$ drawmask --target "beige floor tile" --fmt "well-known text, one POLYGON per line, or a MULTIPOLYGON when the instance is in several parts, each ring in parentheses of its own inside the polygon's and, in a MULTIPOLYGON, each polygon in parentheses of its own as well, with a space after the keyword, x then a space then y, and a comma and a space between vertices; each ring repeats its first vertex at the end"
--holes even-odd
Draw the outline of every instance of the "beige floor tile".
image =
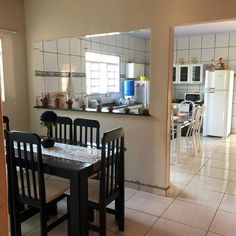
POLYGON ((206 236, 222 236, 220 235, 215 233, 209 232, 208 232, 206 236))
POLYGON ((184 189, 185 185, 184 185, 177 183, 171 183, 170 186, 169 190, 167 192, 167 196, 171 198, 176 198, 183 189, 184 189))
POLYGON ((176 200, 170 206, 164 213, 161 218, 164 218, 192 226, 206 230, 208 229, 216 211, 215 208, 212 208, 201 205, 190 203, 184 201, 180 201, 176 200))
POLYGON ((228 213, 229 212, 218 211, 210 228, 210 231, 221 235, 230 236, 235 236, 236 234, 236 223, 235 225, 236 219, 236 214, 228 213))
POLYGON ((221 151, 227 153, 236 154, 236 147, 219 147, 218 146, 217 151, 221 151))
POLYGON ((131 198, 134 194, 138 192, 139 191, 129 188, 126 187, 125 190, 125 201, 126 201, 131 198))
POLYGON ((221 192, 224 193, 227 187, 229 182, 225 180, 215 178, 204 176, 203 176, 198 175, 194 177, 188 186, 195 187, 197 187, 213 191, 221 192))
POLYGON ((125 208, 125 230, 124 232, 118 231, 118 227, 115 223, 114 216, 109 215, 107 221, 107 229, 110 231, 124 235, 129 236, 134 236, 132 235, 139 236, 143 236, 152 226, 158 219, 159 218, 148 214, 125 208))
POLYGON ((231 180, 234 181, 236 181, 236 171, 235 171, 233 176, 231 180))
POLYGON ((221 151, 216 151, 211 157, 211 159, 226 160, 226 161, 229 160, 236 160, 236 154, 226 153, 225 153, 221 151))
POLYGON ((236 196, 232 195, 225 194, 223 199, 220 205, 219 209, 225 211, 233 213, 236 213, 236 196))
POLYGON ((231 181, 227 188, 226 192, 227 194, 236 195, 236 181, 231 181))
POLYGON ((170 204, 173 200, 173 199, 145 192, 140 191, 137 193, 129 199, 126 203, 126 207, 131 209, 140 211, 146 213, 148 213, 156 216, 160 216, 164 211, 170 204))
POLYGON ((164 219, 160 218, 154 226, 147 235, 150 236, 205 236, 206 233, 207 232, 200 229, 195 228, 190 226, 178 223, 164 219))
POLYGON ((236 170, 236 160, 227 160, 229 161, 223 160, 219 160, 212 158, 214 159, 210 159, 206 162, 206 166, 209 166, 219 168, 231 170, 236 170))
POLYGON ((170 179, 171 183, 177 183, 185 185, 192 179, 194 175, 193 174, 183 173, 185 172, 175 171, 174 170, 170 172, 170 179))
POLYGON ((194 186, 187 186, 184 190, 178 197, 177 199, 186 201, 203 205, 211 207, 216 208, 218 207, 223 196, 223 193, 211 191, 206 189, 204 189, 194 186))
POLYGON ((205 167, 202 167, 198 173, 198 175, 206 176, 210 177, 214 177, 215 178, 227 180, 231 179, 235 172, 231 170, 226 170, 221 168, 217 168, 208 166, 203 166, 205 167))

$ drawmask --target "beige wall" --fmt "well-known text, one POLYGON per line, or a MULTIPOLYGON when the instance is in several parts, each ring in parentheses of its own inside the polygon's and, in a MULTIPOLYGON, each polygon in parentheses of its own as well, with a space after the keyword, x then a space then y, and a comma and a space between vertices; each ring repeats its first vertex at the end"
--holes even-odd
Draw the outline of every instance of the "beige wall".
POLYGON ((3 29, 13 31, 17 31, 17 34, 0 33, 0 38, 2 38, 3 46, 4 79, 5 90, 6 100, 3 104, 3 113, 9 117, 10 121, 10 128, 20 130, 29 130, 28 92, 26 62, 25 32, 24 7, 23 1, 19 0, 7 0, 9 1, 0 0, 0 29, 3 29))
MULTIPOLYGON (((170 37, 170 27, 181 24, 212 20, 232 18, 236 17, 235 9, 236 3, 234 0, 230 0, 225 4, 218 0, 213 1, 211 0, 168 0, 170 1, 162 0, 102 0, 98 1, 92 0, 26 0, 25 4, 27 33, 28 67, 30 102, 31 128, 37 132, 41 132, 38 121, 41 110, 32 109, 35 100, 34 81, 34 74, 32 50, 33 42, 41 40, 75 36, 81 36, 86 34, 116 31, 128 31, 134 29, 147 28, 151 28, 152 32, 151 45, 151 92, 150 109, 151 117, 144 117, 116 116, 101 114, 85 114, 89 118, 95 118, 99 119, 104 130, 118 126, 124 126, 126 133, 126 145, 128 149, 126 156, 126 178, 134 181, 138 181, 145 184, 166 188, 169 184, 169 147, 167 131, 169 127, 168 116, 168 99, 171 83, 168 82, 168 76, 171 75, 172 57, 169 52, 172 52, 172 37, 170 37)), ((85 116, 83 113, 69 113, 73 118, 77 116, 85 116)))

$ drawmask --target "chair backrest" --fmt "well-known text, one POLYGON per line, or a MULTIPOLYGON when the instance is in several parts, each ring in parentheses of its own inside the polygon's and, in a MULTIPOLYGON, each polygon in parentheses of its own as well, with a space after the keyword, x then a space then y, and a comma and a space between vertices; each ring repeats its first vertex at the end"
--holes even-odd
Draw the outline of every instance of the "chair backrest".
POLYGON ((194 120, 195 114, 195 103, 191 101, 187 100, 183 100, 185 101, 182 101, 179 105, 180 110, 184 110, 183 109, 190 114, 191 113, 191 114, 190 119, 193 120, 194 120), (191 112, 190 111, 190 106, 191 104, 192 108, 191 112))
POLYGON ((9 120, 9 118, 8 117, 4 115, 3 118, 4 130, 10 131, 9 120))
POLYGON ((73 123, 71 118, 67 117, 58 116, 57 119, 57 124, 51 128, 51 136, 56 139, 57 142, 66 143, 72 144, 72 123, 73 123))
POLYGON ((100 121, 87 119, 78 118, 74 120, 74 139, 73 141, 74 145, 78 145, 86 147, 89 146, 93 147, 100 148, 100 123, 98 122, 100 121))
POLYGON ((124 184, 124 131, 121 127, 104 133, 102 140, 102 148, 101 161, 100 184, 100 200, 105 202, 110 200, 108 199, 113 197, 111 196, 118 191, 124 184))
POLYGON ((43 172, 42 154, 41 149, 41 142, 39 136, 36 134, 23 132, 13 131, 9 135, 9 161, 10 167, 9 169, 11 177, 11 187, 13 194, 13 201, 16 202, 30 205, 39 208, 42 204, 46 204, 44 175, 43 172))

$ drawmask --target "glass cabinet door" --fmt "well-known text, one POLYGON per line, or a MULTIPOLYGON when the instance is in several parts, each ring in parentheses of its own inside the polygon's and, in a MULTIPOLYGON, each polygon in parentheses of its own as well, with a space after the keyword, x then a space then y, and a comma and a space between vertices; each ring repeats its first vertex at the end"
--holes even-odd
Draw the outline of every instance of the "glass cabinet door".
POLYGON ((191 68, 191 82, 196 83, 201 83, 202 81, 202 65, 192 65, 191 68))
POLYGON ((173 69, 172 75, 172 79, 173 83, 176 83, 178 81, 176 80, 177 76, 176 78, 177 72, 176 74, 177 70, 176 66, 174 66, 173 69))
POLYGON ((182 83, 188 83, 189 81, 188 77, 189 79, 189 66, 180 66, 180 73, 179 82, 182 83))

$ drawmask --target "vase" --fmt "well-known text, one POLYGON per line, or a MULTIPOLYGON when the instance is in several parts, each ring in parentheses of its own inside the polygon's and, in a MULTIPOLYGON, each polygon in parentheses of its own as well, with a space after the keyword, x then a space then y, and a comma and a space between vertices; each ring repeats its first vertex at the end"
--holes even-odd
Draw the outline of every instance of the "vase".
POLYGON ((53 147, 55 143, 55 139, 46 137, 47 138, 44 138, 41 142, 41 143, 44 148, 48 148, 53 147))
POLYGON ((66 102, 68 109, 72 109, 72 107, 73 101, 70 99, 66 101, 66 102))

